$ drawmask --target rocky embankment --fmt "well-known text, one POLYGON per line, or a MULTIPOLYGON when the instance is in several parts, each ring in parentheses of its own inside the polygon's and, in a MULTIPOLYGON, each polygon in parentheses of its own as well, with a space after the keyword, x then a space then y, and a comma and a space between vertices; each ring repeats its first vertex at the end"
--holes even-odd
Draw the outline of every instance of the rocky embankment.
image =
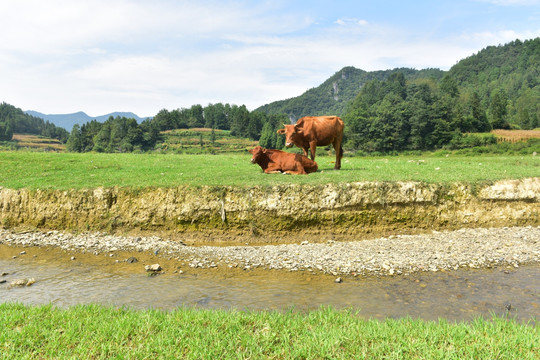
POLYGON ((536 226, 516 227, 463 229, 452 231, 435 231, 429 234, 415 235, 398 235, 373 239, 364 239, 358 238, 353 241, 336 241, 329 239, 319 243, 313 243, 300 239, 300 243, 290 244, 254 246, 188 246, 181 242, 158 237, 138 237, 118 236, 96 233, 85 233, 76 235, 59 231, 19 233, 7 230, 0 230, 0 244, 23 247, 32 246, 50 246, 72 251, 87 252, 98 254, 126 251, 136 254, 142 252, 150 252, 166 258, 175 260, 185 267, 202 268, 276 269, 290 271, 306 271, 336 275, 394 275, 407 274, 420 271, 436 271, 462 268, 474 268, 500 266, 510 266, 517 267, 521 264, 540 263, 540 227, 536 226))
MULTIPOLYGON (((7 228, 24 227, 53 230, 92 231, 104 231, 110 233, 151 233, 157 231, 164 233, 200 233, 216 231, 226 234, 234 233, 274 240, 269 234, 298 232, 327 233, 355 236, 366 234, 408 233, 421 230, 540 225, 540 177, 517 180, 506 180, 481 184, 434 184, 419 182, 361 182, 320 185, 290 185, 247 187, 206 186, 198 187, 188 186, 155 189, 103 188, 75 190, 37 190, 0 188, 0 226, 7 228)), ((211 241, 219 241, 224 237, 215 237, 211 241)))
POLYGON ((383 274, 387 275, 468 267, 485 267, 498 265, 517 266, 523 263, 540 262, 540 177, 517 180, 505 180, 482 184, 432 184, 416 182, 359 182, 343 184, 254 187, 185 187, 148 189, 104 188, 80 190, 36 190, 0 188, 0 243, 17 246, 50 246, 79 251, 98 253, 119 251, 150 252, 176 259, 186 266, 197 268, 283 269, 293 271, 309 271, 333 274, 383 274), (121 233, 142 235, 149 234, 162 236, 114 236, 121 233), (224 245, 230 243, 234 246, 187 246, 192 245, 224 245))

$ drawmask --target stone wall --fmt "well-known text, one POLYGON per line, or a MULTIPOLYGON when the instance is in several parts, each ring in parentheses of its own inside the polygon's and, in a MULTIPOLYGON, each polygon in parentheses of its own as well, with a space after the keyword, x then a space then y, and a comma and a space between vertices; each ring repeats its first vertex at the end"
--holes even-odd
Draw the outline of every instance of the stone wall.
POLYGON ((467 227, 488 227, 526 225, 540 225, 540 177, 518 180, 506 180, 482 185, 456 184, 431 184, 419 182, 360 182, 319 186, 305 185, 282 185, 270 187, 188 187, 139 189, 117 188, 104 188, 77 190, 33 190, 0 188, 0 226, 9 227, 25 226, 50 229, 84 231, 97 230, 110 232, 123 231, 170 231, 174 232, 231 231, 250 233, 265 232, 316 231, 330 231, 341 234, 382 233, 395 230, 444 229, 467 227))

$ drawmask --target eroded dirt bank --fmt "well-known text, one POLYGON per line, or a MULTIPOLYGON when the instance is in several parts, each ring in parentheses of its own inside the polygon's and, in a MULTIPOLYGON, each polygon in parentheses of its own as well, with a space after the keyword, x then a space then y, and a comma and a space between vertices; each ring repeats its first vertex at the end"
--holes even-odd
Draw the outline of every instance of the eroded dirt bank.
POLYGON ((369 234, 373 236, 400 233, 411 233, 429 230, 509 226, 540 225, 540 177, 517 180, 505 180, 483 185, 455 184, 430 184, 418 182, 360 182, 319 186, 299 185, 242 188, 234 187, 185 187, 150 189, 105 188, 74 190, 36 190, 0 188, 0 223, 4 228, 27 227, 47 230, 104 231, 111 233, 149 234, 157 232, 170 235, 179 234, 186 238, 209 242, 245 242, 249 239, 256 242, 291 242, 297 233, 316 239, 319 234, 347 237, 369 234))

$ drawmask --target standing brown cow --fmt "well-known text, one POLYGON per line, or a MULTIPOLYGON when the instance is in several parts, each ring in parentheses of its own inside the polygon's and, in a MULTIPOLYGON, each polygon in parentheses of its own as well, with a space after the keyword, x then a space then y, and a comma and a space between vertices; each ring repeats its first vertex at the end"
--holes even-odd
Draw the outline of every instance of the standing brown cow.
POLYGON ((266 149, 260 146, 258 146, 248 151, 253 155, 251 161, 251 162, 259 165, 265 173, 305 174, 311 173, 317 171, 318 167, 316 162, 304 156, 273 149, 266 149))
POLYGON ((277 131, 277 134, 286 134, 286 146, 291 147, 295 145, 303 149, 304 155, 308 156, 308 149, 311 149, 311 159, 314 160, 317 146, 326 146, 332 144, 336 152, 336 159, 334 169, 341 169, 341 159, 343 155, 342 145, 344 124, 341 118, 334 116, 307 116, 299 119, 295 125, 283 125, 286 127, 277 131))

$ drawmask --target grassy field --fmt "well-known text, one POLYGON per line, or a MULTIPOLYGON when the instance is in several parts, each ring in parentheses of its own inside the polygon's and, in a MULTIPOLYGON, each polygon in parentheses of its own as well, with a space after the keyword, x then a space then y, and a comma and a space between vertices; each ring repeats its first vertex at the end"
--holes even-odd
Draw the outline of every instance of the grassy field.
POLYGON ((13 134, 13 140, 17 146, 24 148, 39 150, 58 151, 66 151, 66 146, 56 139, 53 139, 37 135, 23 134, 13 134))
POLYGON ((196 153, 203 154, 210 153, 214 154, 223 153, 245 152, 245 148, 252 148, 258 145, 258 141, 242 138, 232 137, 229 130, 223 130, 215 129, 212 140, 212 129, 204 128, 193 128, 191 129, 179 129, 169 130, 161 132, 162 142, 156 145, 157 150, 168 152, 192 154, 196 153))
POLYGON ((0 304, 0 359, 42 358, 117 359, 314 359, 507 359, 540 359, 540 327, 499 318, 488 320, 479 319, 467 323, 431 322, 409 319, 363 320, 350 311, 338 311, 327 308, 307 313, 251 312, 205 310, 180 308, 171 312, 155 310, 138 311, 91 305, 60 309, 49 306, 28 307, 17 304, 0 304))
POLYGON ((141 154, 55 153, 15 151, 0 152, 0 186, 9 188, 54 189, 109 187, 113 186, 138 188, 153 187, 172 187, 182 185, 208 185, 212 186, 221 185, 244 186, 288 184, 320 184, 362 181, 423 181, 432 183, 459 182, 477 182, 540 176, 540 156, 526 155, 486 155, 468 156, 460 155, 436 156, 348 157, 343 159, 341 171, 332 171, 334 156, 318 156, 319 172, 307 175, 299 175, 263 174, 259 166, 250 163, 251 154, 194 155, 176 154, 141 154))
POLYGON ((500 129, 496 130, 492 130, 490 134, 494 134, 499 141, 505 141, 514 142, 525 141, 532 138, 540 138, 540 130, 507 130, 500 129))

